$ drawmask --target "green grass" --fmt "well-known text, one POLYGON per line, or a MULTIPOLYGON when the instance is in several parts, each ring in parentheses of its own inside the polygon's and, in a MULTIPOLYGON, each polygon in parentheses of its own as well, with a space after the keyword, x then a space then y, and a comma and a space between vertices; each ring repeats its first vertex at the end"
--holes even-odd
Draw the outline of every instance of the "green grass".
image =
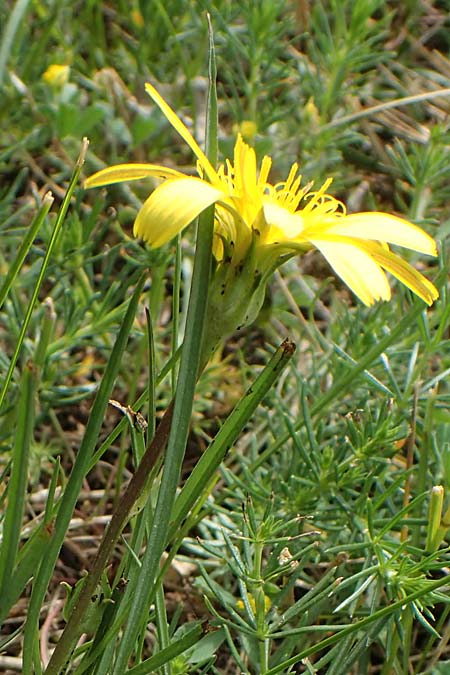
POLYGON ((2 476, 0 562, 0 672, 125 673, 191 673, 441 674, 450 669, 448 599, 450 454, 448 296, 450 100, 448 3, 324 2, 185 2, 17 2, 0 6, 2 99, 0 153, 0 471, 2 476), (365 309, 335 278, 318 253, 292 259, 273 278, 256 324, 229 337, 195 385, 209 248, 194 253, 195 228, 162 249, 148 250, 131 235, 136 210, 154 186, 150 180, 86 192, 81 178, 116 162, 155 162, 195 173, 192 155, 144 93, 144 82, 152 82, 203 144, 209 119, 210 153, 214 142, 214 114, 208 106, 208 36, 206 10, 211 14, 216 55, 219 160, 231 155, 237 130, 252 122, 255 152, 273 156, 272 181, 282 180, 297 160, 305 183, 333 177, 331 192, 354 211, 384 210, 413 220, 439 241, 440 259, 408 258, 440 287, 440 299, 429 309, 397 283, 391 301, 365 309), (54 88, 41 76, 54 63, 70 65, 69 80, 54 88), (46 665, 57 643, 66 666, 46 665), (287 336, 296 344, 295 354, 280 345, 287 336), (115 536, 100 543, 108 521, 115 536))

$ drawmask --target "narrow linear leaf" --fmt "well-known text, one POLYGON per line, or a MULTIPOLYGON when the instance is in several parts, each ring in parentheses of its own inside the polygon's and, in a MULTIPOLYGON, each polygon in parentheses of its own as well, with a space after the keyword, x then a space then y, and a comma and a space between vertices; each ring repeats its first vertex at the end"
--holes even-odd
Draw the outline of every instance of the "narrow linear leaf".
MULTIPOLYGON (((36 629, 41 605, 72 515, 84 478, 89 467, 91 457, 98 439, 104 416, 121 363, 122 358, 136 313, 139 300, 145 279, 143 276, 137 285, 129 304, 101 382, 70 477, 60 503, 52 537, 45 557, 39 569, 34 583, 25 630, 25 644, 29 646, 32 642, 34 633, 36 629)), ((31 650, 24 650, 24 671, 31 666, 31 650)), ((59 666, 55 668, 51 660, 47 672, 59 672, 59 666)), ((66 660, 61 653, 62 663, 66 660)), ((73 643, 69 640, 70 644, 69 652, 73 643)))
POLYGON ((30 0, 17 0, 17 1, 6 23, 0 44, 0 86, 2 85, 7 62, 10 56, 16 34, 19 27, 22 22, 30 0))
POLYGON ((56 219, 55 223, 45 255, 29 304, 17 342, 15 350, 10 362, 9 368, 4 380, 3 386, 0 392, 0 409, 2 405, 26 334, 34 309, 40 289, 45 278, 47 270, 55 245, 64 222, 71 199, 81 172, 88 146, 88 140, 84 138, 81 151, 72 174, 70 182, 56 219))
POLYGON ((28 479, 28 465, 34 426, 34 408, 37 373, 34 364, 28 362, 24 368, 20 390, 20 396, 17 406, 17 421, 14 445, 12 452, 12 466, 10 479, 8 485, 8 497, 3 526, 3 535, 0 553, 0 607, 4 604, 3 597, 7 586, 9 586, 17 554, 25 505, 26 490, 28 479))
POLYGON ((251 417, 257 407, 272 386, 275 381, 287 365, 295 350, 295 346, 290 340, 285 340, 277 350, 254 383, 240 400, 219 431, 212 443, 202 455, 186 482, 175 503, 172 518, 171 537, 179 526, 216 472, 226 454, 251 417))
POLYGON ((44 195, 41 207, 32 222, 21 244, 14 260, 9 267, 0 290, 0 307, 2 306, 10 290, 38 232, 48 213, 52 205, 54 200, 50 192, 44 195))
POLYGON ((155 654, 155 655, 127 671, 128 675, 145 675, 154 671, 154 670, 163 666, 196 644, 197 644, 202 634, 202 629, 201 625, 197 625, 179 640, 173 641, 171 645, 155 654))

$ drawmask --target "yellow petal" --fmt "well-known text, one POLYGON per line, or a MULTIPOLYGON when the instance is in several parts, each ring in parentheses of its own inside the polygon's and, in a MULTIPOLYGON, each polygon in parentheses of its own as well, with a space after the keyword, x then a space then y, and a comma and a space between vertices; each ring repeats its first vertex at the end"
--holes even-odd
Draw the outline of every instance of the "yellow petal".
POLYGON ((253 196, 257 187, 256 162, 256 155, 254 149, 244 142, 241 135, 239 134, 236 141, 234 149, 234 184, 237 192, 241 195, 248 194, 253 196))
POLYGON ((191 149, 199 161, 205 172, 211 182, 217 182, 218 178, 217 173, 206 156, 201 149, 187 128, 172 109, 156 90, 150 83, 146 83, 145 86, 146 91, 152 99, 158 106, 169 122, 183 139, 191 149))
POLYGON ((223 196, 222 192, 214 187, 209 183, 198 178, 182 176, 184 177, 168 180, 158 186, 145 202, 139 212, 134 225, 134 234, 148 242, 152 247, 159 247, 171 240, 176 234, 180 232, 188 225, 206 208, 223 196))
POLYGON ((214 235, 212 248, 213 254, 216 260, 218 261, 222 261, 224 257, 224 248, 222 239, 215 232, 214 235))
POLYGON ((271 168, 272 162, 271 158, 268 156, 264 156, 262 161, 258 178, 258 185, 261 190, 264 190, 267 182, 269 173, 271 168))
POLYGON ((300 213, 292 213, 285 208, 277 204, 265 201, 263 207, 264 218, 269 226, 269 230, 267 231, 264 243, 268 244, 273 243, 278 243, 284 241, 293 239, 301 235, 303 228, 303 219, 300 213))
POLYGON ((98 187, 110 184, 131 180, 136 180, 151 176, 159 178, 167 178, 180 177, 185 175, 176 170, 157 165, 149 164, 121 164, 108 167, 99 171, 87 178, 84 184, 86 188, 98 187))
POLYGON ((426 254, 436 256, 437 252, 434 240, 420 228, 398 217, 380 212, 368 212, 348 215, 344 217, 336 218, 335 222, 329 227, 325 225, 324 229, 329 234, 333 234, 361 239, 383 241, 398 245, 426 254))
POLYGON ((375 261, 399 280, 412 291, 430 305, 438 298, 439 294, 435 286, 425 277, 404 260, 390 251, 375 245, 368 245, 368 250, 371 256, 375 261))
POLYGON ((377 263, 372 259, 370 255, 356 245, 338 242, 329 242, 321 239, 310 241, 322 254, 336 273, 345 283, 361 300, 365 304, 369 306, 376 300, 389 300, 391 296, 390 288, 386 276, 377 263))

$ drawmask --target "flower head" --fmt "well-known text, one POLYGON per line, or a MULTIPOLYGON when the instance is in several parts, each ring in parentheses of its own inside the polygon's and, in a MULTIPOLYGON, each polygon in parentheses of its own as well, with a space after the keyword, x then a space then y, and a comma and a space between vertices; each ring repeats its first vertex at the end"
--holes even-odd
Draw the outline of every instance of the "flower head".
POLYGON ((139 9, 132 9, 130 13, 130 16, 132 21, 137 28, 143 28, 145 24, 144 18, 142 14, 139 9))
POLYGON ((51 64, 42 75, 42 79, 48 84, 56 89, 62 88, 68 82, 70 70, 70 66, 66 65, 55 64, 51 64))
POLYGON ((256 135, 258 130, 256 122, 252 120, 244 119, 239 123, 233 124, 233 131, 236 135, 240 133, 244 139, 250 142, 254 139, 256 135))
MULTIPOLYGON (((133 232, 154 247, 159 247, 181 232, 208 206, 216 204, 214 254, 219 268, 231 268, 234 281, 247 264, 247 274, 258 279, 258 283, 246 281, 247 294, 262 288, 273 269, 289 256, 314 248, 320 251, 335 272, 365 305, 370 305, 377 300, 387 300, 392 296, 385 271, 389 272, 430 305, 439 295, 433 284, 389 248, 389 243, 433 256, 437 254, 434 240, 421 229, 401 218, 381 212, 367 212, 348 215, 343 204, 327 193, 332 179, 327 180, 319 190, 313 191, 310 184, 302 186, 297 164, 293 165, 286 180, 275 184, 269 182, 271 159, 265 155, 258 172, 255 151, 238 135, 235 146, 233 161, 228 160, 215 170, 186 127, 153 87, 147 83, 146 90, 197 157, 198 177, 188 176, 179 171, 154 164, 125 164, 106 168, 87 179, 86 186, 91 187, 152 176, 164 179, 144 203, 136 218, 133 232)), ((230 272, 222 270, 222 287, 230 277, 230 272)))

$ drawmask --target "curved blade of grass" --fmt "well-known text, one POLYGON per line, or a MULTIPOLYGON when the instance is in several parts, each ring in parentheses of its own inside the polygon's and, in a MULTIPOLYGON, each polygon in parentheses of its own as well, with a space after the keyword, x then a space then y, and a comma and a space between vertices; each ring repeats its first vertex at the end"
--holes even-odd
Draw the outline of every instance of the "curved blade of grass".
POLYGON ((172 516, 171 531, 169 538, 174 534, 197 500, 207 487, 225 456, 265 395, 287 365, 295 350, 295 345, 289 340, 285 340, 276 351, 262 372, 240 400, 226 420, 210 445, 200 458, 187 480, 174 505, 172 516))
MULTIPOLYGON (((165 595, 164 589, 162 581, 157 583, 155 595, 155 622, 157 630, 158 642, 160 648, 160 652, 166 650, 171 646, 168 621, 167 620, 167 615, 165 595)), ((172 675, 172 670, 169 658, 162 666, 162 675, 172 675)))
POLYGON ((58 480, 60 463, 59 458, 57 458, 49 487, 43 522, 37 527, 23 546, 19 551, 16 561, 16 567, 7 585, 5 585, 0 604, 0 625, 8 615, 11 608, 18 600, 28 582, 38 568, 51 537, 51 530, 48 526, 51 519, 54 506, 54 498, 58 480))
MULTIPOLYGON (((192 283, 186 322, 186 328, 181 357, 180 368, 174 404, 173 418, 168 443, 165 462, 152 525, 140 572, 135 583, 130 583, 127 590, 132 598, 128 620, 119 647, 112 675, 122 675, 126 670, 129 658, 134 648, 135 642, 143 624, 152 595, 155 591, 155 579, 158 573, 160 557, 166 545, 168 528, 188 436, 194 393, 202 356, 201 352, 203 331, 205 321, 211 264, 214 220, 214 207, 210 207, 199 217, 192 283)), ((212 31, 210 26, 209 97, 207 111, 207 126, 206 153, 214 167, 217 160, 217 98, 215 86, 216 71, 212 31)))
POLYGON ((47 215, 53 203, 54 199, 49 191, 44 196, 41 206, 30 226, 25 237, 22 242, 14 260, 9 267, 0 290, 0 309, 3 304, 12 285, 30 249, 35 237, 47 215))
POLYGON ((441 88, 441 89, 424 92, 384 102, 335 119, 321 127, 321 131, 352 123, 352 122, 365 117, 371 116, 375 114, 389 109, 396 108, 424 101, 428 101, 437 98, 443 98, 450 95, 450 88, 441 88))
POLYGON ((57 216, 55 223, 45 255, 36 284, 31 298, 19 336, 17 340, 16 348, 12 357, 0 394, 0 409, 2 405, 25 337, 26 332, 28 328, 41 286, 44 280, 52 253, 57 239, 63 225, 73 192, 78 181, 84 161, 88 145, 88 141, 85 137, 83 140, 81 151, 77 161, 66 193, 57 216))
POLYGON ((8 485, 8 497, 3 526, 3 537, 0 552, 0 607, 4 605, 5 587, 9 587, 18 550, 23 516, 25 505, 25 498, 28 479, 28 463, 33 435, 35 412, 35 396, 37 377, 37 371, 33 363, 28 362, 24 368, 20 389, 20 396, 17 406, 17 422, 14 445, 12 452, 12 466, 10 478, 8 485))
POLYGON ((51 529, 44 524, 38 528, 31 538, 20 551, 19 556, 19 561, 12 577, 6 585, 2 594, 0 609, 0 624, 4 621, 13 605, 17 602, 24 588, 34 574, 45 554, 51 539, 51 529))
POLYGON ((17 0, 13 10, 10 14, 5 26, 0 43, 0 86, 2 85, 6 66, 11 50, 17 30, 23 18, 30 0, 17 0))
POLYGON ((37 628, 40 609, 44 597, 62 544, 85 476, 102 426, 104 416, 121 363, 122 358, 136 313, 145 277, 141 277, 131 298, 102 379, 70 477, 60 502, 53 532, 45 558, 42 562, 35 579, 25 628, 24 641, 24 672, 31 672, 32 646, 35 632, 37 628))

